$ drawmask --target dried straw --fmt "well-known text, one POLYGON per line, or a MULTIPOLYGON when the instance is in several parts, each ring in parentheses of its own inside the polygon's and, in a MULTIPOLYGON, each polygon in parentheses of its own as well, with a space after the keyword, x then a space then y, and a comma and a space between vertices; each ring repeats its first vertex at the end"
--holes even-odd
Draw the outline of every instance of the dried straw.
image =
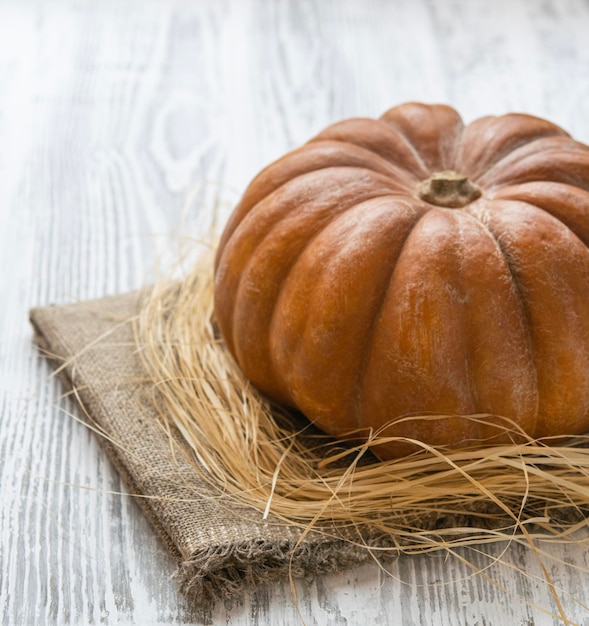
MULTIPOLYGON (((554 558, 540 546, 547 541, 587 544, 587 519, 589 515, 589 435, 538 440, 527 438, 507 419, 504 431, 513 433, 513 444, 454 450, 436 449, 413 439, 420 452, 398 460, 380 461, 370 453, 371 448, 390 439, 372 433, 364 445, 347 446, 324 435, 300 417, 270 404, 245 379, 224 346, 215 326, 213 306, 213 247, 208 251, 180 281, 160 281, 152 290, 136 321, 137 342, 154 391, 154 402, 165 427, 174 424, 186 440, 193 468, 215 489, 258 511, 261 518, 271 517, 305 529, 301 539, 312 529, 338 536, 365 548, 371 555, 447 551, 487 578, 455 549, 499 541, 522 543, 531 549, 537 557, 561 622, 570 623, 543 557, 554 558)), ((428 416, 407 418, 435 420, 446 416, 428 416)), ((464 419, 485 420, 490 416, 480 415, 464 419)), ((291 588, 296 603, 296 593, 291 575, 291 588)))
MULTIPOLYGON (((154 397, 163 420, 175 423, 191 449, 194 467, 210 484, 258 510, 263 518, 270 516, 307 528, 338 527, 355 529, 381 533, 390 539, 381 550, 421 552, 507 539, 524 542, 538 550, 533 541, 538 538, 565 541, 575 541, 576 531, 585 526, 589 502, 589 437, 557 438, 542 441, 518 438, 519 443, 454 451, 440 450, 415 441, 422 451, 405 458, 384 462, 371 455, 370 448, 383 440, 374 432, 365 445, 348 447, 323 435, 299 417, 273 407, 247 382, 227 352, 215 326, 213 308, 212 251, 208 253, 182 281, 161 282, 153 290, 138 319, 137 332, 143 358, 154 385, 154 397)), ((473 416, 469 419, 484 420, 487 416, 473 416)), ((505 429, 514 427, 506 420, 505 429)), ((420 419, 438 419, 431 415, 420 419)))

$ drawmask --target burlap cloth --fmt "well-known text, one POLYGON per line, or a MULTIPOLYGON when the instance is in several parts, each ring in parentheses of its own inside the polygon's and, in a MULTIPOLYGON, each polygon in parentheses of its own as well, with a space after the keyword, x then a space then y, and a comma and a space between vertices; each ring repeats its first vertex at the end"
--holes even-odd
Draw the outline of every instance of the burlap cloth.
MULTIPOLYGON (((56 368, 68 388, 73 389, 86 420, 102 433, 99 438, 131 493, 141 495, 136 499, 177 562, 182 591, 201 606, 209 605, 219 598, 240 594, 260 584, 288 576, 303 577, 337 571, 370 558, 368 550, 351 544, 348 530, 339 537, 337 527, 306 533, 303 529, 270 519, 264 522, 261 512, 246 508, 205 482, 183 457, 181 436, 175 431, 176 446, 172 446, 154 408, 152 389, 138 353, 131 320, 138 311, 141 298, 140 294, 128 294, 86 303, 33 309, 30 314, 38 345, 56 368)), ((377 534, 363 533, 362 540, 373 547, 387 545, 388 539, 377 534)))

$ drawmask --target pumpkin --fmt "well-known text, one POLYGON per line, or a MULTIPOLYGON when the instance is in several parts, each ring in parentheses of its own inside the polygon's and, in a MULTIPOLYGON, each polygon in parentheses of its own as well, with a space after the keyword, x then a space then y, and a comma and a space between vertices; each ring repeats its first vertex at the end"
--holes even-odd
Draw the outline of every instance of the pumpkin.
POLYGON ((589 148, 549 121, 522 114, 484 117, 466 125, 450 106, 408 103, 390 109, 379 119, 348 119, 330 126, 309 142, 268 166, 252 181, 230 219, 221 238, 215 264, 215 309, 217 322, 228 349, 249 380, 272 400, 300 411, 324 431, 336 437, 378 431, 392 439, 376 449, 380 458, 394 458, 413 449, 403 439, 456 448, 468 443, 505 441, 504 417, 518 430, 532 437, 576 434, 589 430, 589 148))

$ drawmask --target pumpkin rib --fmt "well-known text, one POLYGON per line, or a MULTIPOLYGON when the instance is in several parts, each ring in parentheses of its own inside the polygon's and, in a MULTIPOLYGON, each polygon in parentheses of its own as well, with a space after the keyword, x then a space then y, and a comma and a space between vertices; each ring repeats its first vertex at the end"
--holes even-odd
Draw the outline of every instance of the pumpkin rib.
MULTIPOLYGON (((344 219, 349 212, 357 209, 360 210, 365 204, 374 202, 376 200, 396 199, 406 197, 402 194, 397 195, 389 194, 387 195, 380 195, 367 198, 359 203, 350 205, 335 217, 332 221, 328 221, 317 230, 311 236, 305 243, 303 247, 298 251, 291 264, 287 273, 287 277, 280 286, 280 290, 275 299, 277 305, 289 276, 293 271, 301 258, 316 241, 320 237, 329 229, 335 225, 340 219, 344 219)), ((271 316, 269 327, 271 330, 273 320, 271 316)), ((424 213, 428 211, 426 209, 424 213)))
MULTIPOLYGON (((328 166, 318 169, 312 170, 291 178, 282 185, 271 192, 262 198, 247 211, 239 222, 235 224, 230 234, 222 239, 222 241, 219 245, 217 256, 217 264, 218 266, 231 240, 237 233, 239 229, 243 228, 246 221, 255 221, 258 217, 257 212, 265 211, 266 207, 260 207, 264 203, 269 202, 279 193, 286 193, 289 187, 301 183, 301 178, 309 176, 313 176, 319 173, 324 173, 328 170, 363 170, 381 176, 383 182, 391 183, 391 178, 372 169, 358 166, 328 166)), ((397 193, 404 194, 408 192, 404 189, 399 189, 397 193)), ((284 213, 288 214, 291 211, 283 209, 284 213)), ((276 222, 281 220, 277 217, 276 222)))
POLYGON ((244 195, 244 200, 247 200, 251 189, 254 185, 267 186, 269 181, 264 180, 272 173, 276 166, 286 166, 278 184, 272 184, 270 189, 265 189, 263 194, 251 203, 250 209, 265 197, 297 177, 313 172, 335 167, 345 167, 364 168, 388 176, 393 176, 402 173, 401 179, 406 180, 410 189, 416 177, 406 170, 395 166, 388 160, 378 153, 363 146, 340 139, 323 139, 307 143, 265 168, 250 184, 244 195), (366 163, 362 163, 362 157, 383 162, 382 169, 371 167, 366 163), (328 158, 327 162, 322 161, 319 167, 314 167, 317 156, 328 158), (303 168, 299 170, 296 163, 300 159, 303 168), (322 154, 323 150, 327 150, 327 154, 322 154), (352 154, 347 153, 351 148, 352 154), (339 156, 343 157, 340 163, 339 156), (339 154, 335 151, 339 148, 339 154))
POLYGON ((456 110, 446 105, 439 104, 427 105, 415 102, 410 102, 392 108, 385 112, 379 119, 392 126, 400 132, 414 148, 428 173, 454 169, 457 151, 465 126, 463 120, 456 110))
MULTIPOLYGON (((272 192, 263 198, 258 202, 244 215, 243 219, 238 225, 233 234, 236 234, 238 228, 242 227, 246 220, 255 221, 259 216, 255 213, 264 211, 266 207, 259 207, 262 203, 269 201, 271 197, 280 192, 285 193, 290 186, 298 185, 302 183, 301 179, 310 176, 320 173, 326 173, 326 170, 332 170, 332 174, 336 170, 359 170, 376 175, 382 179, 379 182, 390 184, 392 182, 391 178, 379 172, 372 169, 360 166, 327 166, 324 168, 316 169, 294 177, 290 179, 283 185, 272 192)), ((374 197, 371 194, 370 198, 382 196, 395 195, 404 196, 408 195, 408 191, 404 189, 390 189, 385 193, 375 193, 374 197)), ((281 220, 290 215, 291 211, 290 209, 281 211, 286 215, 277 218, 272 227, 276 226, 281 220)), ((370 192, 372 184, 375 182, 371 180, 366 190, 370 192)), ((264 238, 271 234, 269 230, 264 237, 264 238)), ((308 187, 305 187, 305 191, 308 192, 308 187)), ((226 245, 230 242, 227 239, 226 245)))
MULTIPOLYGON (((469 306, 467 306, 465 311, 466 329, 466 353, 465 357, 467 365, 466 368, 468 379, 468 383, 471 397, 476 408, 476 413, 481 412, 481 395, 475 377, 473 357, 473 336, 474 332, 472 320, 472 314, 469 306)), ((465 257, 464 250, 466 249, 464 224, 462 224, 462 220, 470 219, 477 221, 472 215, 467 212, 461 211, 453 211, 452 214, 456 221, 456 227, 458 231, 459 254, 457 255, 459 260, 459 270, 458 275, 461 279, 462 286, 464 289, 464 273, 465 257)))
POLYGON ((467 211, 454 211, 459 232, 458 243, 460 247, 459 258, 461 262, 456 273, 460 276, 466 304, 464 312, 464 328, 467 335, 467 352, 468 372, 472 397, 478 414, 517 415, 521 425, 526 425, 532 409, 537 413, 537 395, 534 382, 529 374, 535 369, 533 354, 528 350, 529 338, 525 324, 504 324, 520 297, 511 286, 512 271, 506 262, 504 253, 487 225, 477 216, 467 211), (504 347, 493 359, 487 358, 497 344, 504 347), (513 368, 513 375, 506 374, 513 368))
MULTIPOLYGON (((480 207, 472 207, 467 213, 479 221, 484 228, 484 230, 493 241, 499 251, 511 278, 512 283, 516 297, 520 305, 519 311, 523 318, 523 322, 522 326, 525 330, 527 347, 534 367, 535 379, 535 387, 538 388, 538 369, 536 357, 536 351, 532 335, 530 330, 531 326, 531 315, 528 308, 527 302, 524 296, 521 285, 509 256, 499 238, 485 221, 484 215, 473 209, 480 207)), ((534 426, 534 430, 536 429, 538 420, 538 406, 536 412, 536 421, 534 426)))
POLYGON ((519 164, 539 155, 546 155, 555 151, 562 151, 571 152, 579 150, 577 142, 566 136, 556 135, 536 137, 529 141, 521 143, 510 151, 505 153, 495 160, 489 162, 483 174, 476 179, 483 184, 486 178, 493 179, 496 171, 500 171, 510 167, 514 164, 519 164))
POLYGON ((522 159, 510 159, 497 165, 486 172, 484 176, 477 179, 477 183, 491 189, 504 185, 511 185, 537 181, 570 184, 589 191, 589 150, 566 150, 559 147, 530 154, 522 159), (581 172, 575 176, 575 172, 581 167, 581 172))
POLYGON ((341 140, 337 140, 340 144, 356 149, 363 150, 383 161, 388 165, 386 174, 382 171, 383 175, 391 176, 391 178, 396 179, 405 187, 405 192, 409 193, 414 187, 421 180, 412 170, 399 167, 396 163, 386 158, 378 152, 367 147, 352 142, 341 140))
MULTIPOLYGON (((274 228, 286 217, 292 215, 292 207, 297 205, 300 201, 301 190, 306 193, 313 193, 312 181, 317 189, 317 194, 325 194, 328 190, 319 175, 319 171, 314 171, 290 181, 257 203, 243 218, 218 250, 217 254, 216 281, 219 286, 216 292, 217 303, 216 309, 231 352, 235 354, 234 332, 229 331, 234 325, 234 312, 239 296, 240 286, 254 259, 255 251, 271 233, 274 228), (235 254, 247 256, 247 263, 235 268, 235 254), (226 272, 227 268, 232 269, 233 274, 239 274, 234 283, 229 284, 226 272), (237 252, 234 248, 245 241, 247 245, 247 252, 237 252), (253 241, 255 231, 260 231, 253 241), (227 293, 220 297, 221 290, 227 293)), ((357 189, 357 181, 352 185, 348 168, 333 168, 332 181, 338 178, 343 182, 348 182, 347 189, 349 193, 357 189)), ((383 185, 382 189, 390 186, 390 178, 365 170, 371 173, 371 179, 365 181, 367 191, 372 190, 377 182, 383 185)), ((389 193, 389 188, 382 195, 389 193)), ((335 188, 335 182, 331 185, 335 188)))
POLYGON ((534 206, 548 213, 566 225, 589 249, 589 191, 566 183, 552 183, 548 185, 540 181, 532 181, 498 189, 493 197, 499 199, 520 201, 534 206), (561 210, 564 203, 566 210, 561 210))
MULTIPOLYGON (((285 227, 285 221, 292 214, 287 204, 287 210, 282 211, 259 240, 254 246, 245 264, 241 269, 239 277, 233 292, 233 304, 229 306, 230 310, 227 327, 231 330, 231 339, 230 343, 233 347, 237 362, 243 367, 245 362, 239 354, 242 350, 236 338, 238 331, 238 324, 235 318, 235 312, 238 307, 242 310, 245 306, 244 289, 243 285, 246 284, 254 267, 263 267, 268 265, 267 261, 262 263, 259 257, 266 242, 276 240, 276 229, 285 227)), ((330 197, 322 222, 316 224, 316 228, 322 228, 323 224, 329 224, 329 220, 333 219, 334 211, 344 212, 362 201, 389 195, 391 191, 384 193, 380 190, 376 190, 373 185, 367 185, 365 196, 360 200, 357 195, 348 199, 349 206, 342 210, 342 197, 330 197)), ((280 267, 283 276, 287 275, 295 260, 293 256, 287 258, 287 263, 281 262, 280 267)), ((267 320, 259 330, 266 328, 271 319, 272 313, 275 303, 275 298, 271 309, 266 311, 267 320)), ((316 212, 307 213, 307 219, 313 222, 316 217, 316 212)), ((309 232, 307 227, 305 240, 302 247, 304 248, 308 242, 309 232)), ((255 223, 257 216, 253 215, 250 220, 255 223)), ((382 182, 388 182, 385 178, 379 176, 382 182)), ((245 229, 246 225, 244 220, 241 225, 245 229)), ((283 286, 282 281, 279 286, 279 291, 283 286)), ((242 338, 247 334, 241 333, 242 338)), ((353 189, 356 183, 349 188, 353 189)), ((247 218, 252 215, 251 211, 247 218)), ((301 252, 299 248, 297 255, 301 252)), ((273 376, 275 382, 277 377, 273 376)), ((301 219, 300 214, 297 215, 301 219)))
POLYGON ((524 114, 509 114, 500 116, 488 116, 480 118, 469 124, 465 128, 459 146, 457 145, 456 170, 476 180, 493 165, 501 161, 523 146, 531 144, 539 140, 558 136, 570 138, 569 134, 559 127, 545 120, 524 114))
MULTIPOLYGON (((396 267, 396 272, 391 281, 382 315, 377 322, 377 331, 373 339, 365 387, 368 391, 363 403, 374 428, 386 427, 383 434, 420 439, 434 445, 444 445, 464 439, 479 439, 474 422, 458 417, 476 414, 475 400, 472 396, 471 371, 467 371, 465 356, 469 351, 464 332, 466 293, 456 280, 448 290, 446 278, 456 279, 460 255, 458 241, 460 236, 456 219, 460 212, 446 209, 428 211, 422 221, 414 227, 396 267), (427 415, 454 415, 438 423, 420 418, 427 415), (419 417, 410 421, 399 419, 408 416, 419 417)), ((387 454, 401 453, 400 446, 390 445, 387 454)))
MULTIPOLYGON (((407 184, 407 190, 412 189, 415 182, 419 180, 417 176, 407 169, 400 167, 377 152, 368 148, 348 141, 340 140, 321 140, 305 144, 302 148, 309 148, 326 144, 334 144, 342 149, 351 149, 355 152, 364 153, 371 159, 375 159, 383 164, 382 170, 371 167, 354 163, 342 164, 339 166, 362 167, 392 177, 399 177, 400 181, 407 184)), ((324 169, 330 165, 319 168, 324 169)))
MULTIPOLYGON (((368 362, 373 349, 373 345, 379 318, 380 318, 394 277, 397 266, 412 232, 424 217, 436 209, 432 208, 424 210, 416 216, 418 217, 408 231, 394 263, 391 263, 391 268, 378 304, 374 314, 362 348, 362 354, 359 366, 356 387, 357 391, 356 398, 356 402, 360 407, 364 404, 362 399, 366 392, 366 383, 365 379, 368 366, 368 362)), ((365 416, 362 412, 358 411, 358 426, 362 428, 365 416)))
MULTIPOLYGON (((408 177, 405 171, 397 167, 376 152, 350 142, 335 140, 323 140, 304 145, 264 168, 249 185, 226 227, 219 245, 219 249, 223 248, 232 234, 249 212, 267 197, 298 177, 336 167, 350 167, 366 169, 398 181, 409 192, 413 187, 415 182, 412 177, 408 177), (382 161, 383 168, 370 167, 370 163, 362 163, 362 156, 374 162, 382 161), (323 150, 330 148, 340 148, 339 154, 328 150, 326 155, 323 150), (329 159, 319 161, 320 166, 316 167, 318 159, 329 159), (350 149, 357 154, 349 154, 350 149), (273 182, 272 177, 278 180, 273 182)), ((216 265, 219 260, 217 254, 216 265)))
POLYGON ((398 166, 407 162, 406 155, 400 154, 398 150, 394 152, 391 148, 398 141, 413 158, 413 162, 408 162, 404 169, 418 181, 428 177, 431 172, 423 161, 415 146, 395 127, 381 119, 377 120, 369 118, 354 118, 329 126, 307 143, 328 139, 337 140, 362 147, 381 156, 395 165, 398 166))
POLYGON ((525 252, 516 272, 522 276, 518 282, 529 304, 530 323, 538 370, 539 410, 535 436, 545 436, 553 433, 552 421, 557 420, 566 434, 577 434, 589 416, 589 303, 583 290, 589 283, 589 249, 576 237, 571 242, 569 229, 549 213, 536 211, 533 206, 514 201, 503 201, 506 211, 496 212, 497 221, 510 230, 514 223, 520 230, 511 244, 518 255, 524 246, 525 252), (542 215, 535 220, 534 215, 542 215))
MULTIPOLYGON (((582 376, 589 366, 589 346, 579 326, 579 320, 588 319, 589 308, 576 296, 578 289, 574 282, 589 280, 589 249, 575 236, 576 246, 568 246, 574 255, 583 261, 583 265, 573 271, 568 251, 563 255, 554 255, 553 240, 544 237, 556 232, 560 250, 570 231, 566 226, 550 214, 524 202, 504 200, 496 202, 495 216, 497 220, 489 230, 497 237, 514 278, 514 284, 522 295, 536 368, 538 396, 538 411, 535 430, 529 433, 535 436, 551 435, 550 421, 556 419, 569 424, 563 431, 574 435, 580 418, 573 413, 563 413, 561 407, 579 405, 580 399, 589 407, 589 375, 582 376), (509 233, 513 219, 514 207, 520 214, 524 208, 527 214, 521 222, 522 230, 514 238, 506 237, 504 243, 495 230, 499 225, 509 233), (519 251, 523 245, 529 250, 521 257, 528 261, 520 266, 508 248, 519 251), (561 321, 558 332, 563 343, 556 343, 550 338, 557 328, 552 321, 555 313, 561 321), (570 401, 573 387, 570 382, 576 375, 580 396, 570 401), (571 337, 576 336, 580 339, 574 350, 563 350, 562 346, 570 344, 571 337), (565 296, 570 299, 571 313, 568 318, 561 313, 568 310, 567 302, 561 299, 565 296), (563 272, 557 280, 553 267, 556 263, 563 272), (563 405, 558 398, 562 394, 568 394, 569 400, 563 405), (537 265, 542 271, 540 280, 533 265, 537 265), (554 376, 563 377, 559 384, 554 382, 554 376), (506 213, 498 210, 500 204, 506 208, 506 213), (574 279, 576 273, 587 278, 574 279), (560 227, 559 231, 554 230, 550 224, 560 227), (544 215, 540 220, 534 215, 544 215)), ((585 323, 588 333, 589 326, 585 323)))
MULTIPOLYGON (((272 338, 270 343, 277 342, 269 352, 274 368, 282 372, 281 383, 291 391, 290 402, 300 407, 303 402, 297 395, 297 371, 308 371, 307 366, 301 369, 298 356, 303 345, 307 340, 306 329, 312 313, 307 306, 300 308, 300 293, 304 293, 303 300, 313 301, 315 297, 328 292, 334 285, 325 280, 331 272, 340 277, 347 275, 338 264, 337 255, 318 261, 312 247, 320 244, 335 246, 341 235, 335 234, 349 229, 350 213, 365 214, 369 211, 380 216, 376 220, 388 222, 387 231, 398 230, 398 226, 393 226, 393 221, 398 224, 401 219, 408 235, 414 224, 408 224, 409 220, 415 222, 420 216, 420 212, 403 197, 395 196, 381 196, 366 200, 341 213, 310 240, 291 267, 276 299, 268 334, 272 338), (304 264, 308 261, 309 255, 319 266, 318 271, 301 286, 300 275, 302 270, 308 271, 304 264), (289 329, 286 335, 276 331, 283 326, 287 318, 289 329), (291 311, 289 316, 284 315, 284 307, 291 311), (332 261, 338 269, 333 270, 332 261), (282 343, 287 338, 287 347, 282 343), (406 217, 413 214, 413 219, 406 217)), ((354 395, 357 385, 350 381, 350 398, 354 395)), ((382 290, 386 291, 388 281, 383 280, 382 290)), ((381 248, 390 239, 381 239, 381 248)), ((343 421, 347 418, 341 413, 338 418, 343 421)), ((370 313, 369 320, 374 320, 374 313, 370 313)), ((358 375, 350 373, 351 381, 358 375)), ((355 426, 350 426, 342 430, 352 430, 355 426)), ((354 420, 358 417, 354 406, 354 420)), ((427 212, 426 207, 421 207, 421 212, 427 212)), ((394 268, 395 260, 390 265, 394 268)), ((337 318, 342 319, 338 313, 337 318)))
POLYGON ((328 164, 323 167, 310 170, 291 176, 281 185, 262 197, 245 212, 240 221, 233 230, 233 233, 240 226, 242 221, 249 218, 249 215, 256 210, 259 205, 272 195, 285 190, 290 185, 300 180, 301 178, 319 173, 328 173, 327 170, 363 170, 381 176, 389 182, 389 184, 393 183, 398 186, 397 193, 409 194, 412 189, 410 185, 405 185, 392 177, 390 172, 385 173, 369 167, 365 165, 353 164, 348 165, 328 164))

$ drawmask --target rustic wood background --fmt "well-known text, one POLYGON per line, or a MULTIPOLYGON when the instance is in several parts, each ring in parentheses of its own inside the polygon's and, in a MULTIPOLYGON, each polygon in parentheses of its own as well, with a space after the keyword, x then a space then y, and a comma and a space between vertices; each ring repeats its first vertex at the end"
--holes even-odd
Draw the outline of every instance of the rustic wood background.
MULTIPOLYGON (((541 564, 532 552, 516 546, 488 546, 458 554, 400 558, 389 565, 389 575, 372 565, 296 585, 300 616, 287 583, 261 590, 242 600, 220 605, 211 613, 187 607, 171 577, 175 566, 86 428, 75 419, 75 410, 34 350, 26 313, 31 306, 68 302, 131 290, 152 281, 157 261, 173 257, 184 241, 208 226, 215 212, 225 218, 249 179, 264 165, 339 118, 357 115, 376 116, 394 104, 409 100, 451 103, 470 121, 479 115, 519 110, 550 118, 589 144, 589 2, 585 0, 107 0, 0 0, 0 531, 0 610, 5 625, 39 624, 317 624, 548 625, 564 623, 563 614, 544 579, 541 564), (486 571, 476 577, 460 556, 486 571)), ((589 624, 589 559, 582 547, 546 545, 543 560, 568 623, 589 624)))

